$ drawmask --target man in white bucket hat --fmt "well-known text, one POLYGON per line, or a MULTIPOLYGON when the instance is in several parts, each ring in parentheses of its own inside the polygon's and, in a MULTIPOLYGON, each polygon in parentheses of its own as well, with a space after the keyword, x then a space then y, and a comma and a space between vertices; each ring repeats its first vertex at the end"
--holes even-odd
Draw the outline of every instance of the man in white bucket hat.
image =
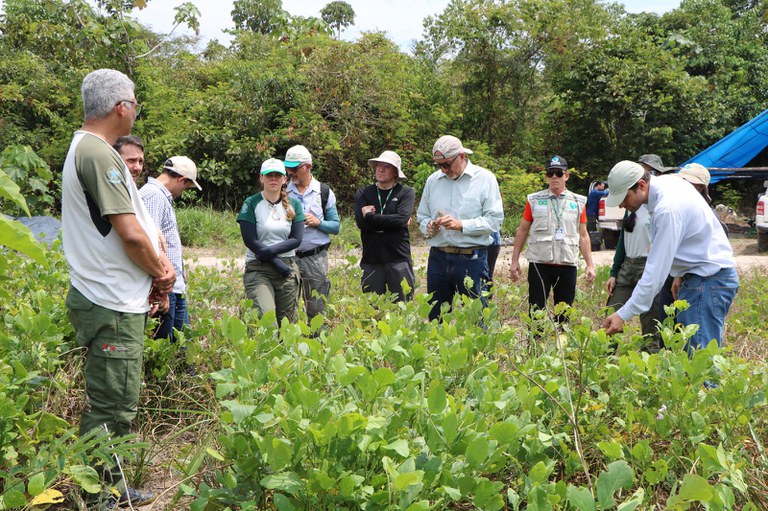
POLYGON ((399 302, 413 297, 414 279, 408 225, 415 205, 415 193, 413 189, 398 182, 406 177, 401 168, 401 157, 393 151, 385 151, 377 158, 373 158, 368 161, 375 174, 375 183, 357 190, 355 197, 355 221, 361 232, 363 253, 360 265, 363 271, 362 282, 363 291, 383 294, 388 291, 396 295, 399 302), (407 285, 407 290, 402 287, 403 279, 407 285))

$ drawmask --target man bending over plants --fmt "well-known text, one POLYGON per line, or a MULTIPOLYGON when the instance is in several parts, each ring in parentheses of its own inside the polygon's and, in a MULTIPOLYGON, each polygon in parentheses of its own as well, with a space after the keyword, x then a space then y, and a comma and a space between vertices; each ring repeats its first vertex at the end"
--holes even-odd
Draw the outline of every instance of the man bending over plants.
POLYGON ((604 321, 603 326, 609 335, 622 331, 625 321, 650 309, 654 298, 661 288, 668 274, 673 277, 672 291, 674 298, 688 301, 689 308, 678 313, 678 321, 685 325, 699 324, 698 332, 686 343, 688 352, 705 347, 713 339, 721 344, 725 318, 740 285, 731 246, 717 217, 693 185, 682 179, 652 177, 651 173, 635 162, 621 161, 614 166, 608 175, 609 193, 605 203, 609 206, 621 206, 634 213, 644 204, 652 216, 651 245, 644 271, 630 298, 619 310, 604 321))

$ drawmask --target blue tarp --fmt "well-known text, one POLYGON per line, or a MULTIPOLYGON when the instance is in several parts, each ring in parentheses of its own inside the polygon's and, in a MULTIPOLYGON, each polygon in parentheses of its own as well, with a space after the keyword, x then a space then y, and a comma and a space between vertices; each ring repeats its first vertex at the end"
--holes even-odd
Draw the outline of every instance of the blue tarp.
MULTIPOLYGON (((714 144, 683 163, 681 167, 688 163, 698 163, 708 168, 716 167, 725 168, 739 168, 743 167, 758 155, 768 144, 768 109, 714 144)), ((721 171, 711 171, 711 183, 715 183, 726 177, 734 176, 735 172, 721 171)))

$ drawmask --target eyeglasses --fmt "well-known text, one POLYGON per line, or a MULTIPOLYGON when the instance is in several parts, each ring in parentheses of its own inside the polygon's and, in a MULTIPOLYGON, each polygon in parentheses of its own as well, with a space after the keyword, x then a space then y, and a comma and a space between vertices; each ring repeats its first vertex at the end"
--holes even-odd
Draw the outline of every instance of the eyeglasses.
POLYGON ((135 100, 120 100, 116 105, 116 106, 122 103, 126 103, 131 104, 134 108, 137 116, 139 115, 142 109, 142 105, 135 100))
POLYGON ((435 163, 436 166, 443 169, 448 170, 450 169, 456 160, 459 156, 460 155, 456 155, 450 162, 445 162, 435 163))
POLYGON ((546 172, 546 176, 551 178, 555 176, 559 178, 564 176, 564 172, 562 169, 547 169, 546 172))

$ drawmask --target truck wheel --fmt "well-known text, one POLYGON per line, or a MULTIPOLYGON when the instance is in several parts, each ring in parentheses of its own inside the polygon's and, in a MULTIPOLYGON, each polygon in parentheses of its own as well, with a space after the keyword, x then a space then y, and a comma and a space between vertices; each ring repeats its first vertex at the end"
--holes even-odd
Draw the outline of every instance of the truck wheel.
POLYGON ((768 232, 763 232, 757 231, 757 244, 758 252, 764 252, 768 251, 768 232))
POLYGON ((619 237, 619 231, 607 230, 603 230, 603 237, 605 248, 609 250, 615 249, 617 245, 619 237))

